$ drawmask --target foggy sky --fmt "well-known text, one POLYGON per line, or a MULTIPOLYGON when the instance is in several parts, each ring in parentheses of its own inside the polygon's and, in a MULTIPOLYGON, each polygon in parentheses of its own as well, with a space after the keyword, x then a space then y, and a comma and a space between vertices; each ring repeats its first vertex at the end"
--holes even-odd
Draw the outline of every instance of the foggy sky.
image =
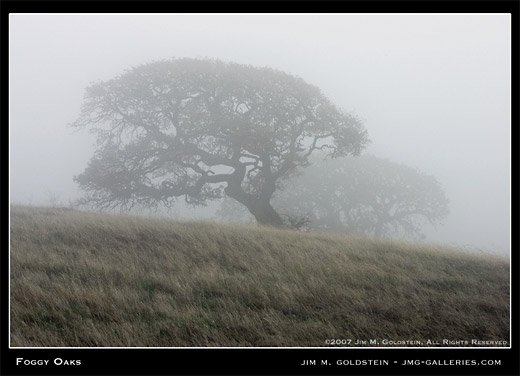
POLYGON ((48 205, 53 198, 65 203, 82 195, 71 178, 83 171, 93 152, 93 137, 86 131, 78 132, 67 126, 78 117, 85 89, 90 83, 111 78, 134 66, 171 57, 213 58, 257 66, 267 66, 299 76, 309 83, 317 86, 339 107, 361 118, 372 142, 366 152, 417 168, 437 178, 449 196, 451 214, 438 229, 427 229, 428 241, 470 247, 507 255, 510 250, 511 141, 510 50, 511 17, 507 14, 404 14, 275 15, 269 14, 153 14, 143 15, 121 14, 15 14, 10 16, 9 56, 10 92, 10 203, 48 205))

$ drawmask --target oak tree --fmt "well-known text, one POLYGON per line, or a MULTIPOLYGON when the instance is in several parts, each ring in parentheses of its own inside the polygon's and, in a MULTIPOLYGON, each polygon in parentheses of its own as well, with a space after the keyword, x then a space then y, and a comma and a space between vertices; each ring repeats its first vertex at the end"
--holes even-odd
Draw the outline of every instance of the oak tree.
POLYGON ((135 67, 112 79, 93 84, 87 88, 80 115, 72 126, 90 128, 97 136, 96 150, 86 169, 74 180, 88 193, 83 201, 102 208, 131 207, 136 204, 148 206, 171 205, 180 197, 195 205, 227 195, 246 207, 260 224, 282 225, 283 221, 271 204, 271 198, 278 188, 280 179, 307 165, 309 156, 318 150, 334 158, 359 154, 368 142, 367 133, 358 119, 343 112, 329 101, 318 88, 297 77, 269 68, 261 68, 207 59, 202 60, 183 58, 155 62, 135 67))
POLYGON ((286 189, 274 198, 273 204, 277 210, 283 213, 292 213, 293 217, 307 217, 311 228, 336 232, 365 234, 380 237, 398 233, 417 238, 423 238, 422 227, 425 222, 435 226, 449 214, 448 201, 443 189, 435 178, 416 169, 381 158, 367 155, 333 160, 318 160, 300 175, 287 183, 286 189))

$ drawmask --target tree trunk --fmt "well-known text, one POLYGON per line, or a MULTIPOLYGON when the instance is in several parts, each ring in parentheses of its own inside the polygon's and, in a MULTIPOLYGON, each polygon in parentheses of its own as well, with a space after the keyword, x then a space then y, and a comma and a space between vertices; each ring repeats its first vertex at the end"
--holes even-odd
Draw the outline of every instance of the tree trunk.
POLYGON ((382 235, 383 229, 383 227, 384 223, 380 222, 378 222, 375 229, 374 236, 375 238, 380 239, 382 235))
POLYGON ((244 192, 239 185, 233 185, 229 184, 225 191, 228 196, 236 200, 248 208, 251 213, 259 224, 275 226, 280 227, 284 224, 282 219, 270 204, 270 197, 259 198, 244 192))
POLYGON ((259 224, 275 226, 283 226, 283 221, 279 214, 274 210, 269 201, 258 200, 251 205, 248 205, 248 209, 255 218, 259 224))

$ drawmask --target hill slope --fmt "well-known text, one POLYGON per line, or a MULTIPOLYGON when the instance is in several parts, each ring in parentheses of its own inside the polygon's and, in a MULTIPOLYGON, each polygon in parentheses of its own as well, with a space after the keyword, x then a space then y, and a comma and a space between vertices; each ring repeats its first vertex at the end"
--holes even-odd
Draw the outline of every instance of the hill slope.
MULTIPOLYGON (((492 343, 471 343, 471 340, 509 341, 509 265, 507 260, 495 257, 470 255, 452 250, 394 242, 255 227, 223 225, 210 222, 184 223, 174 221, 88 213, 50 208, 11 207, 11 346, 327 346, 328 339, 344 339, 343 345, 353 346, 356 340, 376 340, 378 345, 433 346, 427 341, 460 340, 467 340, 469 345, 496 345, 492 343)), ((451 342, 456 346, 467 344, 451 342)))

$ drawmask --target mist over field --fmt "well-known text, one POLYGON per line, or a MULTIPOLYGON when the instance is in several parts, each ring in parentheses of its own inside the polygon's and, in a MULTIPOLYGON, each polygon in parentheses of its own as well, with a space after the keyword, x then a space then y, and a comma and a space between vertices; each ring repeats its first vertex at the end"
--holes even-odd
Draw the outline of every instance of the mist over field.
MULTIPOLYGON (((268 67, 296 76, 317 87, 339 108, 361 120, 371 142, 363 153, 417 169, 437 179, 449 201, 449 213, 437 227, 423 225, 427 242, 450 245, 507 256, 510 252, 511 143, 510 48, 511 18, 506 14, 381 15, 345 14, 276 15, 242 14, 155 14, 141 15, 11 14, 9 20, 10 200, 12 204, 64 206, 84 195, 72 178, 83 172, 94 151, 95 136, 86 130, 73 129, 68 125, 78 118, 87 86, 96 82, 109 80, 134 67, 160 60, 175 58, 214 59, 259 67, 268 67)), ((172 211, 174 218, 215 218, 220 205, 216 203, 194 210, 186 207, 181 201, 172 211)))

